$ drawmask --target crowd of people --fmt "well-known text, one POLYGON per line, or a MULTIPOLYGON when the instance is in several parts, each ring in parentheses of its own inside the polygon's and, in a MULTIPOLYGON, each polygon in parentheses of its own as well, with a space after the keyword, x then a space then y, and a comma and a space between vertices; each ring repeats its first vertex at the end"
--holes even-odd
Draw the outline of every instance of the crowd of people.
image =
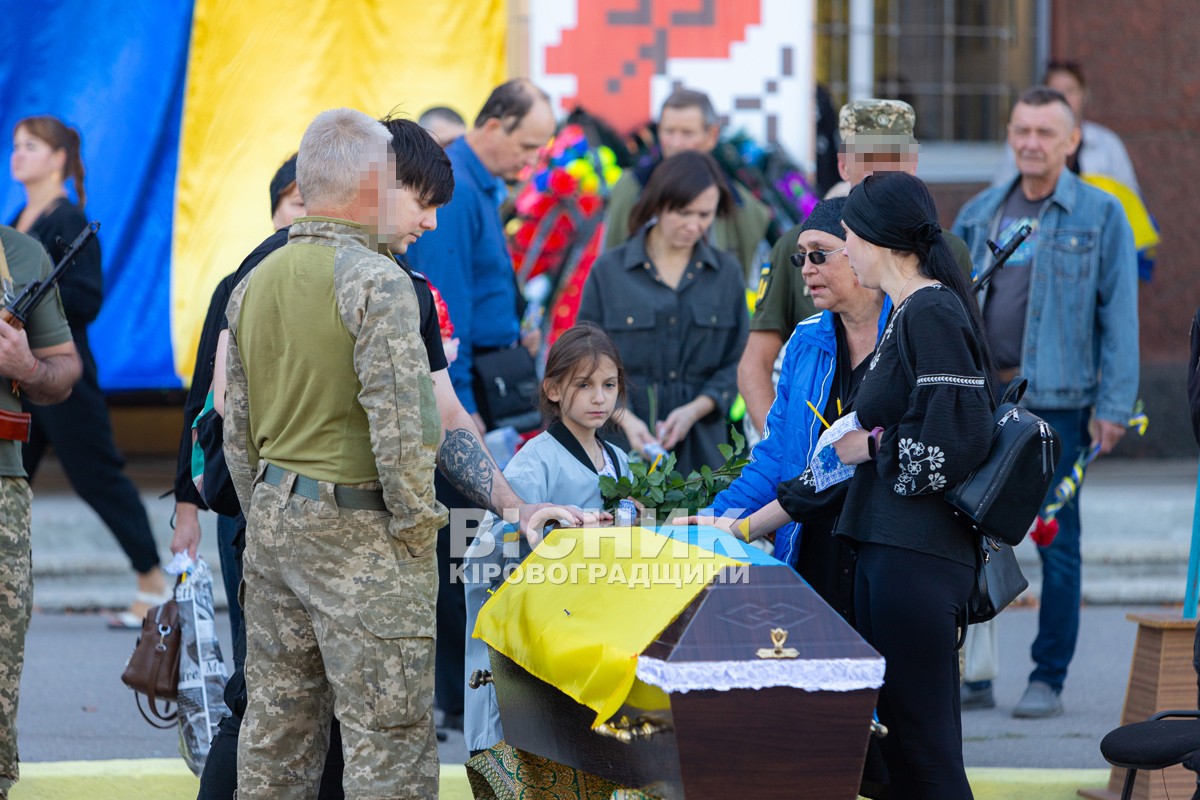
MULTIPOLYGON (((891 734, 873 747, 862 786, 869 797, 970 798, 963 762, 960 713, 995 703, 990 682, 960 685, 958 649, 977 567, 978 534, 944 502, 945 492, 987 457, 998 391, 1018 373, 1030 380, 1025 403, 1055 427, 1063 441, 1059 477, 1091 443, 1108 454, 1121 438, 1137 394, 1137 268, 1132 235, 1119 202, 1077 177, 1079 169, 1117 169, 1111 131, 1083 122, 1083 72, 1056 62, 1013 106, 1007 134, 1015 172, 965 204, 949 232, 917 170, 914 109, 897 99, 856 100, 839 113, 839 183, 805 220, 768 246, 769 211, 713 161, 720 121, 706 94, 681 88, 666 98, 658 120, 659 156, 625 172, 608 202, 604 251, 590 268, 575 324, 546 349, 526 316, 500 213, 514 183, 555 133, 549 96, 522 78, 496 86, 469 128, 450 108, 432 108, 416 122, 339 109, 318 114, 269 186, 274 232, 216 287, 202 331, 181 434, 173 552, 197 552, 200 509, 215 510, 235 645, 227 708, 206 762, 199 797, 437 797, 437 727, 463 727, 474 759, 504 746, 494 693, 463 691, 487 654, 470 630, 494 583, 455 582, 457 564, 515 557, 494 545, 514 519, 527 555, 547 524, 604 525, 598 478, 628 475, 628 460, 673 450, 682 471, 719 466, 739 392, 761 437, 740 477, 691 522, 710 524, 748 541, 763 539, 887 660, 877 716, 891 734), (484 436, 505 424, 510 396, 539 405, 542 427, 501 471, 484 436), (853 413, 860 425, 835 446, 854 477, 819 491, 809 464, 823 429, 853 413), (982 294, 970 284, 994 259, 988 244, 1027 223, 1034 231, 982 294), (748 312, 746 287, 759 281, 753 316, 748 312)), ((113 622, 128 625, 167 591, 142 509, 116 454, 85 331, 103 296, 97 245, 20 333, 0 322, 0 373, 13 380, 0 405, 14 411, 32 402, 31 441, 0 448, 4 591, 11 599, 0 622, 0 796, 16 779, 15 694, 30 600, 27 479, 48 442, 76 487, 109 522, 140 577, 136 602, 113 622), (75 474, 72 458, 94 466, 75 474)), ((52 118, 28 118, 14 132, 13 170, 29 200, 0 238, 6 292, 47 272, 56 237, 84 227, 79 135, 52 118)), ((1059 512, 1059 536, 1041 550, 1044 580, 1034 671, 1014 714, 1034 718, 1056 715, 1079 624, 1078 503, 1059 512)))

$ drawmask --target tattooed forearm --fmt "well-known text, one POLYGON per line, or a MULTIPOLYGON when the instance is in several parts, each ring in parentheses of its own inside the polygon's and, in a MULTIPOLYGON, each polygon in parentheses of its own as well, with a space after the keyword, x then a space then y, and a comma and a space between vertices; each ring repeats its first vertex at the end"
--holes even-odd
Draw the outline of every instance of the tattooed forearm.
POLYGON ((494 511, 492 497, 496 466, 474 433, 464 428, 447 430, 437 456, 438 466, 452 484, 478 507, 494 511))

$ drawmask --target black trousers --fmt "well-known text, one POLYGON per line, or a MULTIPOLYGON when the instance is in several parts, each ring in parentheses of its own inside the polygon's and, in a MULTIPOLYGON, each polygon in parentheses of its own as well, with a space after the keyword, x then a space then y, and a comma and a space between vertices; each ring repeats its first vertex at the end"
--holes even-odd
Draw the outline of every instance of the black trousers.
POLYGON ((878 701, 879 720, 889 728, 889 735, 879 742, 889 772, 892 800, 968 800, 972 797, 963 762, 958 660, 956 646, 958 624, 965 619, 965 607, 974 581, 974 568, 934 556, 885 545, 859 543, 855 590, 855 614, 859 633, 887 660, 885 682, 878 701))
MULTIPOLYGON (((244 669, 246 650, 246 634, 240 616, 234 629, 233 656, 234 670, 227 683, 224 693, 224 700, 231 713, 220 721, 201 775, 198 800, 233 800, 237 787, 237 748, 247 697, 244 669)), ((342 777, 344 769, 344 758, 339 722, 334 718, 331 723, 329 747, 317 798, 321 800, 344 800, 342 777)), ((233 552, 233 560, 240 585, 245 544, 244 519, 233 520, 235 528, 229 542, 233 552)), ((231 607, 240 599, 236 590, 230 600, 231 607)))
POLYGON ((48 445, 52 446, 73 489, 101 518, 110 529, 137 573, 146 573, 160 564, 159 556, 146 511, 135 486, 124 473, 124 460, 115 447, 108 410, 96 378, 94 366, 85 366, 84 373, 67 400, 59 404, 45 406, 26 403, 24 409, 32 414, 31 440, 23 446, 23 462, 31 483, 48 445))
POLYGON ((439 578, 439 589, 436 607, 435 695, 436 705, 448 716, 462 716, 464 707, 465 678, 464 674, 466 610, 464 587, 461 582, 452 582, 452 567, 462 564, 461 542, 465 537, 469 545, 471 537, 466 537, 461 530, 457 538, 451 535, 451 529, 456 523, 462 524, 462 509, 473 509, 473 503, 454 487, 439 469, 435 474, 435 491, 437 500, 450 510, 450 522, 438 531, 436 548, 439 578))

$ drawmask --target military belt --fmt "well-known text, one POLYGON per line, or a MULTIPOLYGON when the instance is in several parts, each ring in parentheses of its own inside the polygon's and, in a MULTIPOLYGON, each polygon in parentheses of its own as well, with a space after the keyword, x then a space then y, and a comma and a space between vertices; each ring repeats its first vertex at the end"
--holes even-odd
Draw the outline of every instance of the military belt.
MULTIPOLYGON (((334 498, 337 505, 341 508, 360 510, 386 511, 382 490, 359 489, 338 485, 334 485, 334 498)), ((292 488, 292 493, 313 500, 320 500, 319 481, 297 473, 292 488)), ((268 464, 263 476, 265 482, 275 486, 283 486, 290 471, 273 464, 268 464)))

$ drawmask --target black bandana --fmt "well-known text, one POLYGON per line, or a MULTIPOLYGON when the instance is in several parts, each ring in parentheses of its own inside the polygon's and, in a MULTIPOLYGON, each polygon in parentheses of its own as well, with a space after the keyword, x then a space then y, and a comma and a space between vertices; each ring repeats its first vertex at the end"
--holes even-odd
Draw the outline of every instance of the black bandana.
POLYGON ((821 201, 812 211, 801 227, 801 231, 816 230, 826 233, 840 240, 844 240, 845 232, 841 224, 843 211, 846 201, 845 196, 821 201))
POLYGON ((942 230, 936 220, 923 220, 914 227, 904 228, 896 223, 907 216, 902 209, 892 209, 893 199, 872 191, 872 175, 853 188, 842 211, 842 220, 857 236, 875 245, 895 250, 908 251, 928 250, 940 237, 942 230))

